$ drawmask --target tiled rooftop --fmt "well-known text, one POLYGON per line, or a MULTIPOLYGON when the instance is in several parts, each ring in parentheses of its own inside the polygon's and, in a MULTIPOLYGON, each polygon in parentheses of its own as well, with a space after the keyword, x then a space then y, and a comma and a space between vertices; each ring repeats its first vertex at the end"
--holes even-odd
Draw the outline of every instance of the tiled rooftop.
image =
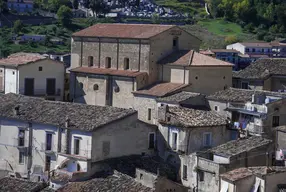
POLYGON ((268 145, 272 143, 272 140, 267 139, 259 136, 253 136, 249 138, 244 138, 227 142, 227 143, 220 145, 209 150, 211 153, 225 157, 230 157, 244 152, 249 151, 256 148, 268 145))
POLYGON ((158 102, 176 103, 178 103, 182 102, 191 98, 197 97, 197 96, 201 95, 200 93, 196 93, 192 92, 181 91, 181 92, 173 94, 169 96, 162 97, 157 99, 158 102))
POLYGON ((3 117, 17 119, 25 121, 32 121, 38 123, 48 124, 60 127, 65 127, 66 116, 70 119, 70 124, 69 128, 74 129, 78 129, 84 131, 93 131, 99 127, 103 126, 110 123, 121 119, 136 113, 136 111, 131 109, 123 109, 114 107, 106 106, 95 106, 82 104, 43 100, 45 99, 31 97, 10 93, 5 95, 0 95, 0 102, 2 103, 0 107, 0 116, 3 117), (16 115, 14 112, 15 107, 19 107, 19 115, 16 115))
POLYGON ((239 43, 247 47, 268 47, 268 48, 272 47, 270 43, 266 42, 243 42, 239 43))
POLYGON ((0 59, 0 65, 11 66, 17 67, 17 66, 26 64, 34 62, 45 59, 47 58, 39 54, 35 53, 25 53, 21 52, 19 53, 12 54, 6 58, 0 59))
POLYGON ((88 37, 101 37, 122 38, 129 38, 144 39, 148 39, 154 36, 174 27, 176 26, 172 25, 165 25, 145 24, 96 24, 73 34, 73 36, 88 37))
POLYGON ((257 90, 257 91, 246 89, 228 88, 228 89, 216 92, 211 95, 207 96, 207 99, 211 100, 227 102, 247 102, 252 100, 252 96, 254 93, 257 94, 264 94, 268 96, 273 96, 286 98, 286 93, 280 92, 282 93, 278 92, 265 91, 257 90))
POLYGON ((220 175, 221 177, 231 181, 235 181, 243 179, 252 175, 254 174, 247 168, 245 167, 241 167, 243 168, 239 168, 225 173, 220 175))
POLYGON ((105 177, 92 179, 87 181, 79 182, 72 182, 59 189, 58 188, 58 192, 93 192, 97 191, 104 192, 150 192, 154 191, 154 190, 143 185, 137 182, 131 177, 127 175, 119 173, 120 172, 115 172, 113 175, 105 177))
POLYGON ((263 79, 267 78, 272 75, 281 75, 285 76, 286 74, 286 59, 280 59, 276 58, 274 59, 260 59, 251 64, 247 67, 244 69, 233 73, 233 77, 235 78, 248 79, 263 79))
POLYGON ((168 110, 167 114, 171 117, 171 121, 165 121, 159 120, 160 123, 169 125, 173 125, 175 126, 188 128, 197 127, 218 126, 227 124, 226 119, 224 118, 214 111, 200 110, 193 109, 181 107, 169 107, 168 110))
POLYGON ((45 183, 37 182, 33 182, 26 180, 15 178, 7 177, 5 177, 0 179, 0 192, 35 192, 39 191, 43 189, 47 186, 45 183))
POLYGON ((102 68, 84 67, 80 67, 76 68, 69 70, 73 72, 86 73, 94 74, 105 75, 122 76, 127 77, 136 77, 142 75, 147 75, 147 73, 146 72, 142 72, 127 70, 119 70, 107 68, 102 68))
POLYGON ((234 66, 232 64, 215 58, 196 52, 192 50, 181 50, 172 53, 158 62, 159 64, 168 65, 188 66, 195 66, 220 66, 230 67, 234 66))
POLYGON ((259 167, 251 167, 245 168, 247 167, 240 168, 221 174, 221 177, 227 180, 233 181, 234 182, 245 178, 254 175, 261 176, 265 175, 278 173, 282 172, 286 172, 286 167, 271 167, 261 166, 259 167))
POLYGON ((153 96, 158 97, 162 97, 175 92, 179 91, 188 86, 187 84, 174 83, 168 82, 158 82, 158 83, 148 86, 140 90, 133 92, 134 94, 145 95, 153 96))

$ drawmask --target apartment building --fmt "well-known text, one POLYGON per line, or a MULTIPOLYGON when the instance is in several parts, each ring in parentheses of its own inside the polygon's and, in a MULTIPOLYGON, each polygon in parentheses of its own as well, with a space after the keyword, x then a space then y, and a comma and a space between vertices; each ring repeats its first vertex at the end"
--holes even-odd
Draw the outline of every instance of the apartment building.
POLYGON ((134 97, 133 92, 139 91, 146 88, 163 83, 173 83, 191 85, 189 91, 209 93, 219 90, 231 85, 231 71, 232 65, 197 53, 201 41, 179 27, 169 25, 103 24, 98 24, 73 34, 72 41, 72 53, 70 94, 72 99, 76 102, 85 103, 95 105, 108 105, 127 108, 134 108, 134 97), (214 86, 210 86, 206 82, 207 77, 217 82, 214 86), (217 75, 219 70, 221 75, 217 75))
POLYGON ((105 106, 91 106, 80 104, 49 101, 39 98, 30 97, 8 93, 10 94, 1 95, 0 99, 2 104, 0 108, 1 126, 0 139, 1 143, 0 148, 1 169, 7 170, 13 175, 20 175, 20 177, 42 180, 47 180, 47 176, 49 172, 55 169, 64 175, 69 175, 73 178, 87 178, 95 172, 97 168, 93 166, 95 162, 101 161, 106 159, 130 155, 153 154, 156 138, 156 128, 137 121, 137 111, 130 109, 123 109, 105 106))
POLYGON ((15 53, 6 58, 0 60, 0 90, 5 93, 13 93, 27 95, 31 96, 42 97, 51 100, 63 100, 64 92, 64 84, 65 70, 64 63, 50 59, 38 54, 32 53, 15 53))
POLYGON ((267 135, 274 139, 275 137, 275 132, 274 128, 278 126, 286 124, 285 120, 286 114, 285 110, 286 94, 277 92, 261 91, 248 90, 242 89, 230 88, 224 91, 220 91, 207 97, 211 109, 215 111, 228 118, 233 124, 233 133, 232 138, 235 139, 237 138, 237 129, 245 133, 246 130, 248 134, 258 135, 267 135))
POLYGON ((260 59, 250 65, 241 71, 233 72, 233 87, 245 89, 261 90, 274 91, 283 92, 286 88, 286 59, 282 59, 276 58, 274 59, 260 59))

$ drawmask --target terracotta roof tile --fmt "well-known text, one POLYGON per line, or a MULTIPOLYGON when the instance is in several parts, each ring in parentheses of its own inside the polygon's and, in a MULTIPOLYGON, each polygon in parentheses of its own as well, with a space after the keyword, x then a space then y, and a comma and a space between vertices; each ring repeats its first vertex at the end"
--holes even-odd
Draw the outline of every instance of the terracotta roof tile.
POLYGON ((101 68, 83 67, 80 67, 76 68, 69 70, 73 72, 86 73, 96 74, 105 75, 123 76, 128 77, 136 77, 142 75, 147 75, 147 73, 146 72, 142 72, 126 70, 119 70, 107 68, 101 68))
POLYGON ((26 64, 34 62, 45 59, 47 59, 46 57, 39 54, 33 53, 26 53, 20 52, 22 53, 16 53, 11 55, 6 58, 2 59, 0 59, 0 65, 11 66, 17 66, 26 64))
POLYGON ((5 177, 0 179, 0 191, 3 192, 14 192, 19 191, 24 192, 39 191, 47 186, 45 183, 38 182, 34 182, 27 180, 15 178, 9 177, 5 177))
POLYGON ((286 75, 286 59, 274 58, 276 59, 259 59, 256 61, 252 63, 244 69, 236 72, 233 72, 233 77, 235 78, 248 79, 265 79, 272 75, 286 75))
POLYGON ((134 94, 147 95, 151 96, 162 97, 180 90, 190 85, 177 83, 165 82, 161 82, 163 83, 159 83, 148 86, 140 90, 133 92, 134 94))
POLYGON ((240 168, 227 172, 228 173, 221 174, 221 177, 231 181, 235 181, 243 179, 252 175, 254 174, 247 168, 243 167, 244 168, 240 168))
POLYGON ((230 67, 234 66, 232 64, 209 56, 196 52, 192 50, 181 50, 172 53, 158 62, 160 64, 174 65, 185 66, 223 66, 230 67))
POLYGON ((226 119, 218 114, 218 113, 214 111, 200 110, 188 108, 180 107, 168 107, 167 112, 168 116, 171 117, 170 121, 168 120, 159 119, 159 122, 163 124, 172 125, 177 127, 192 128, 197 127, 226 125, 227 123, 226 119))
POLYGON ((129 38, 146 39, 150 38, 167 30, 175 26, 173 25, 164 25, 144 24, 96 24, 73 34, 73 36, 88 37, 101 37, 122 38, 129 38))

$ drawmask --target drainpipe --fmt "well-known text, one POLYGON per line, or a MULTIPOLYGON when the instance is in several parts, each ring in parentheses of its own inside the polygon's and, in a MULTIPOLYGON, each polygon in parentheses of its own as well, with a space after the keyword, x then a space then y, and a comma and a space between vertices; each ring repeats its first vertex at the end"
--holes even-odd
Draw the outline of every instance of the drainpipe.
POLYGON ((70 145, 69 147, 70 143, 70 128, 69 130, 70 123, 70 119, 67 117, 65 121, 66 135, 65 148, 65 152, 66 154, 70 154, 70 145))
POLYGON ((119 65, 119 39, 117 39, 117 63, 116 68, 118 71, 119 65))
POLYGON ((31 170, 32 164, 32 148, 33 132, 32 123, 29 122, 28 125, 29 135, 28 150, 28 160, 27 167, 28 173, 27 177, 29 181, 30 179, 31 170))
POLYGON ((141 40, 139 40, 139 58, 138 67, 138 71, 140 71, 141 59, 141 40))

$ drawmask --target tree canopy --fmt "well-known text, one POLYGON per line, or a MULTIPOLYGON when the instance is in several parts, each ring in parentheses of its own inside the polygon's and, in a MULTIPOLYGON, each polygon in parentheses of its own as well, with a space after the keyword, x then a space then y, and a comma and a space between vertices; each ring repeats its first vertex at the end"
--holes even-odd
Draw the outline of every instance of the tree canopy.
POLYGON ((57 16, 59 21, 63 26, 67 26, 71 24, 73 15, 72 14, 72 10, 68 7, 64 5, 62 5, 59 9, 57 13, 57 16))

